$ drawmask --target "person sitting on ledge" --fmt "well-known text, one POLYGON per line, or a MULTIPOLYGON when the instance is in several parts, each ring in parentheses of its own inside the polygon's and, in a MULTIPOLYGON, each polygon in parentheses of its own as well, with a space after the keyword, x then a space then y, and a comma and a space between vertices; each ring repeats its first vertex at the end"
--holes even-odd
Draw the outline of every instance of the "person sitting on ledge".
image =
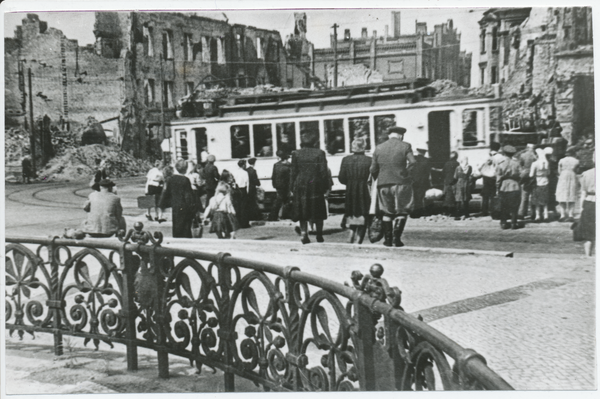
POLYGON ((115 194, 110 191, 115 184, 109 179, 103 179, 98 182, 100 191, 93 191, 89 196, 84 206, 84 210, 88 213, 87 219, 84 224, 84 232, 93 237, 109 237, 115 234, 119 229, 126 230, 125 220, 122 215, 123 211, 120 198, 115 194))

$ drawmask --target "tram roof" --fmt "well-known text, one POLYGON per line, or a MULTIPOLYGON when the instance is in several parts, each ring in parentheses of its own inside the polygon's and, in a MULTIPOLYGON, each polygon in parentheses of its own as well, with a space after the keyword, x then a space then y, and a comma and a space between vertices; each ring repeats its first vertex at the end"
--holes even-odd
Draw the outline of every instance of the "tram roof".
POLYGON ((227 108, 233 106, 245 104, 251 104, 274 103, 281 104, 287 102, 295 102, 299 100, 320 100, 335 97, 343 97, 349 99, 362 95, 392 92, 397 93, 403 92, 407 94, 418 91, 424 93, 426 97, 433 96, 436 90, 427 85, 428 80, 424 79, 418 79, 410 81, 399 81, 376 83, 325 89, 326 90, 307 90, 253 94, 236 95, 228 98, 225 107, 227 108))

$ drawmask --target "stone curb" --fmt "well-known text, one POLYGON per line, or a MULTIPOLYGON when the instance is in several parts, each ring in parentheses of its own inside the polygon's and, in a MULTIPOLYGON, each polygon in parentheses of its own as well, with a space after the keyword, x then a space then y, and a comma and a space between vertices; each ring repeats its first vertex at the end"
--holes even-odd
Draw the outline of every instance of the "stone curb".
POLYGON ((513 252, 461 249, 441 248, 415 247, 405 246, 401 248, 391 247, 386 247, 381 244, 364 244, 360 245, 356 244, 338 243, 317 243, 313 240, 309 245, 303 245, 298 241, 245 240, 241 239, 231 240, 226 240, 213 238, 191 239, 169 237, 164 239, 163 244, 187 244, 189 245, 202 243, 226 245, 226 243, 252 245, 285 247, 291 249, 296 249, 300 248, 309 249, 313 249, 324 248, 346 252, 350 250, 383 253, 407 251, 416 252, 424 252, 444 254, 469 255, 511 257, 515 256, 513 252))

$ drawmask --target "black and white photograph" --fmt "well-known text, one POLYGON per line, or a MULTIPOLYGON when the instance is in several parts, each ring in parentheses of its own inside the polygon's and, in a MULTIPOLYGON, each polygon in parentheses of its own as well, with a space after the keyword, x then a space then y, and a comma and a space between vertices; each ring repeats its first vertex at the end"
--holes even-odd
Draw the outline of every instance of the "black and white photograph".
POLYGON ((9 0, 1 4, 4 33, 4 261, 2 273, 1 396, 20 398, 31 395, 259 393, 264 392, 403 391, 502 391, 494 394, 595 395, 598 390, 596 292, 596 224, 594 27, 598 29, 598 11, 592 4, 495 2, 300 2, 78 1, 9 0))

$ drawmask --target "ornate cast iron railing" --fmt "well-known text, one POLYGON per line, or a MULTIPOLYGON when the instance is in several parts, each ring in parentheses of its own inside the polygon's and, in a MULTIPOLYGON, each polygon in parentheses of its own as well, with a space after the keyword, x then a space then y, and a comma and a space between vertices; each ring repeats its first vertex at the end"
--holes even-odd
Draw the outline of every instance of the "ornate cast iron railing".
POLYGON ((81 337, 95 345, 119 343, 126 345, 128 370, 137 370, 137 347, 150 348, 157 352, 159 377, 169 377, 169 355, 185 357, 200 370, 202 365, 223 370, 226 391, 235 391, 234 375, 248 379, 268 390, 313 391, 324 390, 419 390, 513 389, 487 366, 484 358, 472 350, 464 348, 422 321, 405 313, 400 306, 401 292, 381 278, 384 269, 375 264, 366 276, 356 271, 351 275, 352 286, 340 284, 302 271, 296 267, 285 267, 233 257, 226 253, 214 254, 191 250, 161 247, 162 235, 152 236, 139 224, 120 240, 99 240, 43 239, 8 237, 6 247, 6 328, 22 337, 25 333, 44 332, 53 334, 56 355, 62 355, 62 335, 81 337))

